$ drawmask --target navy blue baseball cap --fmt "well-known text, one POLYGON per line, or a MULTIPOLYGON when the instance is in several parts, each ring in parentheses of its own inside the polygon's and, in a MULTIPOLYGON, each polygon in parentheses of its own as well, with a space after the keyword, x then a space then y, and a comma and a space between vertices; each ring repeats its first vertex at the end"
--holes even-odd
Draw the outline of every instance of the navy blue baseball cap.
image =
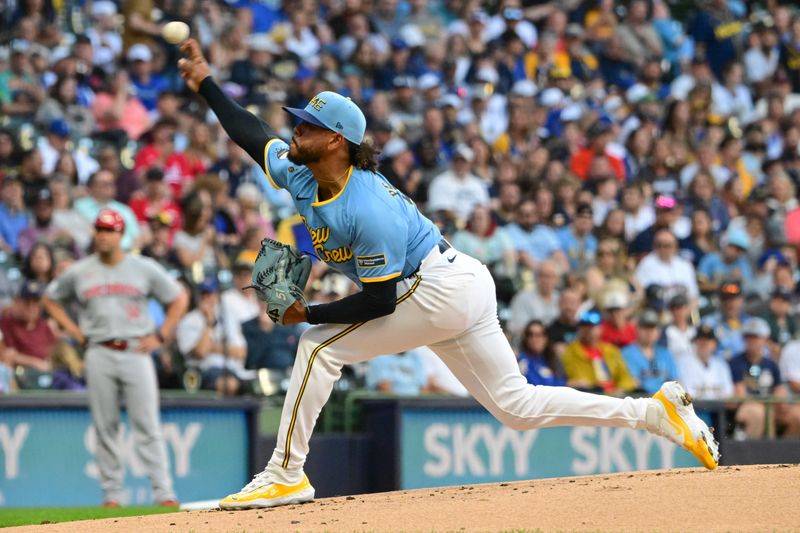
POLYGON ((348 141, 359 146, 363 140, 366 127, 366 119, 362 111, 352 100, 332 91, 323 91, 311 99, 304 109, 297 108, 283 107, 285 111, 302 120, 316 126, 342 134, 348 141))
POLYGON ((215 277, 207 277, 196 286, 200 293, 207 294, 217 292, 219 289, 219 283, 215 277))

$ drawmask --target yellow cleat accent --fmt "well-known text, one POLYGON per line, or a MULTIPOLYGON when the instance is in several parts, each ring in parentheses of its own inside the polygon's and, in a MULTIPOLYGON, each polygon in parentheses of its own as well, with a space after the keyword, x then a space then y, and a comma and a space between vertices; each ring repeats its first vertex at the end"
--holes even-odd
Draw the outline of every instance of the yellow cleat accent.
POLYGON ((228 496, 220 501, 219 506, 223 509, 239 509, 264 508, 309 502, 314 499, 314 489, 305 474, 299 484, 293 485, 286 485, 270 482, 259 474, 256 478, 239 492, 228 496))
POLYGON ((691 396, 683 389, 679 383, 674 381, 664 383, 661 388, 653 397, 663 406, 665 412, 659 421, 657 434, 658 433, 691 452, 707 469, 712 470, 718 466, 719 456, 718 444, 714 438, 712 432, 700 418, 695 414, 691 396))

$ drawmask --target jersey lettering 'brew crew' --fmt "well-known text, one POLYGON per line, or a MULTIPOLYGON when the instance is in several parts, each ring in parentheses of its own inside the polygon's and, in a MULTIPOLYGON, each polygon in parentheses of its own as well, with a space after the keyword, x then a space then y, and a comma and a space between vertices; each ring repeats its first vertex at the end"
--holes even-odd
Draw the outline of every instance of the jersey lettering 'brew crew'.
POLYGON ((425 256, 441 238, 438 228, 420 214, 413 202, 395 188, 380 174, 350 166, 345 186, 339 194, 325 201, 317 201, 317 183, 308 167, 293 164, 288 158, 289 146, 281 139, 272 139, 266 144, 264 167, 273 187, 287 189, 295 200, 295 204, 311 234, 314 251, 321 260, 329 263, 359 285, 367 283, 407 277, 417 269, 425 256))

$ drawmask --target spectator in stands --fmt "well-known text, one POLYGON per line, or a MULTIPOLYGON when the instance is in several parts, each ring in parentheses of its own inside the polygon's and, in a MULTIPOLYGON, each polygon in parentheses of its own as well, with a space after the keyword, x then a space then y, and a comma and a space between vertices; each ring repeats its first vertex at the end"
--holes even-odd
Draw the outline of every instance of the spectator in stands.
MULTIPOLYGON (((768 324, 761 318, 754 317, 745 322, 743 329, 745 344, 745 350, 731 359, 730 363, 736 396, 740 398, 764 398, 772 396, 782 398, 787 396, 787 390, 778 366, 774 361, 765 357, 766 345, 770 332, 768 324)), ((764 434, 766 415, 765 403, 750 400, 742 404, 736 412, 736 422, 741 425, 748 438, 761 438, 764 434)), ((777 404, 775 408, 775 418, 777 423, 784 426, 784 436, 800 436, 800 406, 792 404, 777 404)))
POLYGON ((622 354, 628 370, 637 383, 637 388, 651 395, 658 391, 664 382, 678 379, 678 371, 672 353, 664 346, 657 343, 662 333, 658 313, 651 309, 646 309, 638 316, 636 342, 630 344, 622 349, 622 354))
POLYGON ((611 289, 603 295, 601 300, 604 318, 601 327, 601 341, 615 345, 620 349, 635 342, 637 337, 637 330, 636 325, 630 316, 630 305, 628 293, 629 292, 617 289, 611 289))
POLYGON ((196 368, 201 372, 202 388, 216 391, 220 395, 228 396, 240 394, 243 381, 254 378, 252 373, 245 370, 244 364, 247 353, 247 347, 238 324, 223 313, 220 305, 219 286, 215 279, 207 278, 198 287, 199 296, 196 308, 185 315, 180 321, 176 330, 176 339, 178 348, 185 358, 187 367, 196 368))
POLYGON ((427 210, 432 213, 441 212, 445 220, 455 223, 457 227, 462 227, 475 207, 488 204, 489 198, 486 188, 480 179, 471 172, 470 168, 474 155, 472 149, 463 143, 455 148, 451 169, 435 177, 431 182, 428 194, 427 210))
POLYGON ((578 321, 577 339, 568 344, 561 358, 567 378, 567 385, 582 390, 597 391, 607 394, 613 394, 632 391, 636 386, 636 382, 627 370, 624 360, 618 348, 600 340, 601 330, 600 325, 602 318, 599 312, 592 310, 583 313, 578 321))
POLYGON ((696 332, 691 320, 691 310, 689 306, 689 300, 685 294, 677 294, 670 299, 668 303, 668 307, 671 319, 669 324, 664 331, 664 341, 668 349, 673 356, 676 362, 680 362, 682 358, 691 354, 693 350, 692 341, 695 337, 696 332))
POLYGON ((243 322, 241 327, 247 347, 246 368, 253 369, 259 369, 264 368, 285 371, 290 370, 294 363, 296 350, 301 331, 298 326, 284 326, 274 323, 266 313, 266 306, 262 301, 257 302, 258 310, 257 315, 243 322))
POLYGON ((257 258, 257 251, 244 250, 238 254, 232 266, 233 282, 232 287, 222 293, 221 298, 222 307, 231 319, 237 322, 241 326, 246 322, 256 318, 261 312, 260 302, 254 290, 246 290, 252 283, 251 278, 255 262, 257 258))
POLYGON ((88 249, 91 243, 92 235, 92 224, 73 208, 73 186, 64 178, 57 175, 51 179, 49 188, 52 196, 53 206, 53 220, 52 224, 69 235, 82 253, 88 249))
POLYGON ((275 234, 275 230, 270 220, 262 211, 262 206, 264 202, 263 196, 257 185, 248 182, 240 184, 236 192, 236 197, 237 205, 232 209, 237 235, 244 235, 249 228, 255 228, 262 237, 274 238, 275 234))
POLYGON ((178 269, 179 263, 175 250, 172 246, 172 226, 176 223, 168 211, 154 215, 147 222, 149 233, 149 238, 148 242, 141 251, 142 255, 152 258, 160 264, 168 271, 178 269))
MULTIPOLYGON (((131 140, 137 140, 150 128, 152 121, 148 110, 139 98, 126 70, 119 69, 108 77, 105 83, 98 92, 92 105, 92 111, 98 131, 110 135, 117 135, 120 130, 131 140)), ((109 0, 100 0, 106 2, 109 0)))
POLYGON ((205 272, 214 274, 217 272, 219 263, 216 246, 216 230, 212 224, 213 211, 211 196, 207 190, 191 192, 183 201, 182 210, 184 214, 184 221, 183 228, 176 233, 173 241, 173 245, 181 268, 189 271, 197 262, 205 272))
POLYGON ((715 292, 723 280, 737 279, 745 289, 748 283, 754 278, 747 256, 747 251, 750 245, 750 239, 746 232, 741 230, 732 230, 728 232, 726 242, 721 252, 711 252, 704 255, 697 268, 698 283, 702 292, 715 292))
POLYGON ((679 380, 687 392, 697 399, 719 400, 734 397, 734 388, 730 366, 725 360, 717 355, 717 340, 712 327, 707 324, 702 324, 697 329, 692 341, 691 352, 677 360, 679 380))
POLYGON ((495 281, 496 286, 501 299, 507 302, 512 298, 516 289, 515 280, 517 267, 516 256, 513 244, 504 227, 499 227, 491 217, 491 211, 488 206, 480 205, 474 208, 465 229, 457 231, 450 241, 455 248, 479 260, 489 268, 495 281))
POLYGON ((684 291, 690 299, 691 308, 696 308, 699 294, 696 275, 693 265, 677 255, 678 248, 675 236, 667 229, 660 229, 655 234, 653 243, 654 251, 647 255, 638 265, 635 272, 636 278, 643 288, 656 284, 663 286, 668 291, 667 298, 684 291))
POLYGON ((558 289, 559 285, 559 275, 555 262, 546 260, 539 263, 536 268, 535 287, 522 290, 515 295, 510 304, 511 318, 508 325, 508 329, 512 335, 518 338, 522 333, 525 326, 530 320, 539 320, 547 325, 553 322, 559 315, 558 303, 559 299, 558 289))
POLYGON ((171 220, 171 227, 177 230, 180 226, 181 210, 178 204, 173 200, 169 186, 165 183, 163 171, 159 168, 149 168, 144 174, 144 186, 131 197, 129 204, 139 223, 143 223, 156 217, 164 215, 171 220))
POLYGON ((12 175, 6 177, 0 186, 0 246, 5 252, 17 252, 19 235, 29 224, 29 218, 23 202, 23 188, 19 179, 12 175))
POLYGON ((627 258, 620 240, 613 238, 604 238, 599 241, 595 263, 586 273, 587 282, 590 295, 600 301, 603 293, 612 289, 628 293, 635 302, 641 298, 641 288, 636 280, 631 274, 627 266, 627 258))
POLYGON ((78 98, 78 81, 74 75, 60 75, 49 90, 49 96, 37 110, 36 115, 36 122, 44 126, 58 119, 64 120, 67 126, 66 131, 74 135, 76 139, 89 136, 94 128, 94 121, 90 111, 78 98))
POLYGON ((192 168, 184 153, 178 150, 175 144, 175 139, 178 123, 175 118, 167 117, 161 117, 153 126, 150 131, 145 134, 147 144, 137 153, 134 166, 134 172, 141 173, 152 167, 157 167, 163 171, 166 183, 170 186, 172 198, 176 200, 181 199, 188 190, 194 176, 192 168))
POLYGON ((539 320, 532 320, 525 327, 523 336, 522 345, 518 355, 518 360, 522 374, 527 378, 527 382, 535 385, 562 386, 566 384, 566 380, 563 368, 559 359, 553 350, 548 338, 545 325, 539 320))
POLYGON ((551 323, 547 329, 547 335, 554 352, 560 357, 566 346, 574 340, 577 332, 578 320, 578 311, 581 304, 581 296, 575 289, 567 287, 561 291, 559 302, 559 313, 557 318, 551 323))
POLYGON ((137 96, 142 103, 149 112, 153 112, 156 108, 156 103, 161 92, 167 90, 169 86, 167 80, 153 69, 153 55, 150 47, 142 43, 138 43, 128 48, 126 57, 130 66, 130 81, 135 88, 137 96))
POLYGON ((46 174, 52 174, 58 167, 58 163, 65 154, 69 154, 73 159, 78 182, 82 184, 86 182, 91 174, 100 168, 98 162, 82 150, 68 150, 71 132, 70 127, 66 120, 62 118, 56 118, 49 123, 46 137, 39 142, 37 146, 42 158, 42 171, 46 174))
POLYGON ((798 335, 798 318, 796 312, 793 311, 792 304, 793 295, 790 291, 782 287, 778 287, 772 293, 769 302, 769 308, 764 317, 770 328, 770 337, 771 351, 775 359, 779 361, 780 348, 798 335))
POLYGON ((584 272, 594 263, 598 244, 596 237, 592 233, 593 227, 593 212, 590 204, 580 204, 576 207, 575 218, 572 223, 561 229, 558 233, 563 253, 567 256, 570 270, 584 272))
POLYGON ((516 221, 506 226, 507 232, 515 244, 518 255, 518 262, 525 269, 534 270, 539 262, 549 259, 553 260, 559 271, 567 270, 567 260, 561 249, 560 243, 554 230, 540 222, 537 212, 537 208, 534 200, 524 200, 518 205, 516 221))
POLYGON ((630 243, 628 249, 628 253, 634 257, 639 258, 651 252, 654 247, 654 241, 656 233, 660 230, 666 229, 670 230, 677 221, 679 214, 677 208, 677 202, 674 197, 663 195, 658 195, 655 200, 655 222, 649 227, 637 235, 630 243))
POLYGON ((46 285, 36 281, 27 281, 22 284, 19 294, 11 308, 5 311, 0 318, 0 331, 2 331, 4 345, 15 365, 22 368, 22 373, 18 375, 20 388, 50 388, 51 352, 57 341, 55 330, 43 313, 42 297, 46 285))
POLYGON ((573 174, 583 181, 591 180, 596 181, 598 170, 592 170, 592 166, 599 164, 599 160, 605 160, 613 176, 618 180, 624 180, 625 176, 624 161, 608 149, 613 137, 612 125, 609 121, 602 119, 592 124, 586 132, 586 146, 575 154, 570 161, 570 169, 573 174))
POLYGON ((36 244, 45 244, 54 249, 61 249, 75 257, 80 257, 80 251, 69 233, 54 224, 53 220, 54 206, 51 192, 48 188, 44 188, 39 191, 38 199, 32 210, 33 217, 32 224, 21 232, 18 239, 18 249, 21 256, 28 257, 36 244))
POLYGON ((700 50, 705 51, 708 57, 708 61, 717 79, 721 78, 723 67, 736 58, 742 34, 744 27, 731 10, 726 0, 710 0, 702 9, 698 10, 689 27, 689 34, 694 38, 696 45, 700 50))
POLYGON ((213 161, 208 173, 218 176, 222 181, 226 182, 230 191, 237 192, 240 184, 248 180, 250 176, 257 167, 244 150, 228 138, 225 143, 226 149, 226 155, 213 161))
POLYGON ((38 243, 33 246, 30 252, 26 257, 21 267, 21 273, 25 280, 36 281, 45 285, 53 279, 56 266, 56 262, 52 248, 44 243, 38 243))
POLYGON ((741 326, 750 318, 743 310, 743 297, 740 283, 736 280, 731 280, 722 283, 718 292, 719 302, 719 309, 704 320, 713 327, 719 343, 719 349, 722 356, 727 360, 744 351, 745 345, 741 326))
POLYGON ((651 205, 646 201, 643 186, 641 182, 630 182, 624 188, 622 194, 622 207, 625 212, 625 239, 630 242, 643 231, 651 226, 655 221, 655 211, 651 205))
POLYGON ((692 263, 697 269, 697 267, 706 254, 714 252, 717 248, 718 244, 713 229, 713 222, 709 213, 705 208, 699 207, 695 207, 691 214, 691 232, 689 236, 684 238, 679 241, 680 255, 692 263))
POLYGON ((109 171, 101 169, 91 175, 87 183, 89 196, 77 199, 74 203, 74 209, 83 216, 86 221, 94 221, 102 208, 109 208, 120 214, 125 222, 125 231, 121 243, 123 250, 132 250, 137 246, 140 233, 139 225, 134 214, 128 206, 115 200, 116 185, 115 184, 116 176, 109 171))
POLYGON ((414 349, 400 354, 378 356, 368 361, 365 377, 367 388, 374 391, 401 395, 414 396, 427 392, 428 378, 425 365, 414 349))
POLYGON ((628 57, 632 58, 634 63, 640 66, 650 59, 661 59, 663 53, 661 40, 659 36, 648 17, 648 2, 641 0, 634 0, 628 4, 627 12, 624 21, 617 27, 617 34, 620 39, 621 45, 628 57))

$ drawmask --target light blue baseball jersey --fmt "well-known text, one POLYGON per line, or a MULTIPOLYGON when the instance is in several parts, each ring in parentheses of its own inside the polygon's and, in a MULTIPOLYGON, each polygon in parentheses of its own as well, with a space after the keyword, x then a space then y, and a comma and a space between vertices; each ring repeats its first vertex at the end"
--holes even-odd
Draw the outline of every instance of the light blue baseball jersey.
POLYGON ((279 139, 272 139, 265 145, 265 170, 271 184, 276 188, 283 188, 289 191, 302 218, 311 235, 314 251, 318 257, 358 284, 404 278, 416 270, 424 258, 442 237, 437 227, 420 213, 413 202, 394 187, 381 174, 350 167, 344 189, 334 197, 324 201, 317 201, 317 184, 311 171, 305 166, 292 163, 288 158, 289 145, 279 139))

